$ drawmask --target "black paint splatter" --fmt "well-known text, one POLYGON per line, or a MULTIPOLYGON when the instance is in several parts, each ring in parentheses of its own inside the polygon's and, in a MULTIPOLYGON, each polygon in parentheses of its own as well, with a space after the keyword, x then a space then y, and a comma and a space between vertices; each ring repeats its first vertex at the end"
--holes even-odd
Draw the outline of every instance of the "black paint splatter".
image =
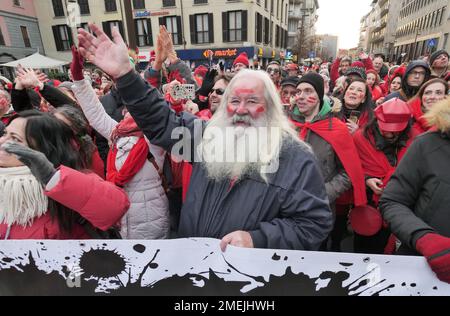
POLYGON ((99 249, 93 249, 89 251, 84 253, 80 259, 79 266, 84 272, 86 277, 93 277, 103 279, 116 277, 126 270, 126 262, 124 258, 120 255, 114 252, 109 250, 99 249))
POLYGON ((338 263, 341 265, 345 267, 350 267, 354 265, 353 263, 338 263))
POLYGON ((280 256, 275 253, 272 257, 272 260, 277 261, 279 261, 281 258, 281 256, 280 256))
POLYGON ((141 253, 141 254, 145 252, 146 248, 144 245, 141 244, 137 244, 133 246, 133 250, 139 253, 141 253))

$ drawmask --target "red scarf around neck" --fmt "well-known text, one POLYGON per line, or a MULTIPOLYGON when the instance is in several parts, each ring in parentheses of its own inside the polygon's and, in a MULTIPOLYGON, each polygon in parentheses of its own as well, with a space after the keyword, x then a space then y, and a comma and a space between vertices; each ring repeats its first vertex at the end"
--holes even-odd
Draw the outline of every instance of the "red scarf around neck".
MULTIPOLYGON (((370 141, 364 136, 363 130, 359 130, 354 136, 354 142, 358 151, 365 175, 372 177, 381 179, 385 188, 397 168, 392 166, 383 152, 376 149, 373 136, 369 133, 370 141)), ((397 154, 397 164, 399 163, 407 151, 411 141, 409 140, 406 146, 401 149, 397 154)), ((379 196, 374 195, 374 201, 378 204, 379 196)))
POLYGON ((305 140, 309 129, 310 130, 321 137, 332 146, 336 154, 339 158, 351 180, 353 187, 353 192, 354 204, 357 206, 367 205, 367 200, 365 188, 365 180, 364 175, 354 142, 346 126, 339 120, 335 118, 331 118, 331 123, 328 119, 312 123, 300 123, 295 121, 291 121, 300 129, 300 139, 305 140))
POLYGON ((149 147, 145 139, 141 130, 137 126, 134 120, 131 116, 127 115, 121 123, 120 122, 112 134, 111 139, 113 143, 113 147, 108 154, 107 165, 107 181, 114 183, 118 186, 122 187, 131 181, 136 174, 142 169, 147 159, 149 151, 149 147), (116 160, 118 149, 116 144, 118 139, 122 137, 133 137, 131 136, 139 137, 138 142, 133 147, 120 171, 117 170, 116 165, 116 160))

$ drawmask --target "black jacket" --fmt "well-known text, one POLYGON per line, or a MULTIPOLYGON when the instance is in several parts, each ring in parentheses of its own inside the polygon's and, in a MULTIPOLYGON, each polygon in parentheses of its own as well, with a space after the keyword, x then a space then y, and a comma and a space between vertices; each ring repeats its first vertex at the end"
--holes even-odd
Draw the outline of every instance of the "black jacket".
POLYGON ((389 224, 392 231, 402 242, 404 247, 408 247, 411 253, 414 253, 416 241, 427 233, 434 232, 450 238, 450 168, 448 167, 450 154, 450 138, 438 132, 423 135, 417 138, 401 161, 382 196, 379 206, 384 218, 389 224))
MULTIPOLYGON (((243 230, 250 233, 256 248, 311 250, 317 250, 321 244, 328 236, 332 228, 333 220, 323 180, 313 155, 294 141, 286 141, 280 155, 278 172, 268 176, 268 185, 257 175, 250 175, 239 181, 230 189, 230 181, 216 182, 207 178, 207 172, 201 163, 193 163, 193 171, 187 199, 182 210, 179 229, 179 237, 207 237, 220 239, 230 233, 243 230)), ((131 72, 117 81, 118 90, 129 111, 152 144, 162 147, 169 152, 179 142, 170 136, 175 128, 184 127, 193 135, 201 138, 206 123, 188 113, 182 113, 178 116, 167 105, 165 100, 156 89, 152 88, 135 73, 131 72), (194 124, 199 131, 194 133, 194 124)), ((194 140, 190 139, 192 152, 194 149, 194 140)))

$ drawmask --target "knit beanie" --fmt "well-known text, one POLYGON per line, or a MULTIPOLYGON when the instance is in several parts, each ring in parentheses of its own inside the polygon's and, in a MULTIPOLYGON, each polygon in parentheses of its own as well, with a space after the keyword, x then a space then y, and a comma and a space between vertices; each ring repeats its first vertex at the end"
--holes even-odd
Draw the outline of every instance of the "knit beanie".
POLYGON ((302 83, 307 83, 313 86, 319 97, 320 103, 320 108, 322 108, 324 100, 324 80, 322 76, 316 73, 312 72, 305 75, 299 80, 298 85, 302 83))

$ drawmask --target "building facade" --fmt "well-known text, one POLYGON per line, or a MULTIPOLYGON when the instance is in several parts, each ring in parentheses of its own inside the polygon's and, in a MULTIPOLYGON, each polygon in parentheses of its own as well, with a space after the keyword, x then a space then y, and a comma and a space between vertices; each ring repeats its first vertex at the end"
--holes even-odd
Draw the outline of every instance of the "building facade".
MULTIPOLYGON (((44 55, 45 51, 41 38, 37 17, 33 0, 2 0, 0 10, 0 64, 24 58, 38 51, 44 55)), ((5 67, 0 67, 1 74, 12 78, 12 69, 5 67)))
POLYGON ((450 0, 403 0, 401 3, 401 8, 398 22, 394 52, 397 57, 403 54, 407 60, 412 60, 422 56, 428 55, 439 49, 445 49, 450 52, 450 43, 449 39, 450 27, 450 17, 449 12, 450 0))
MULTIPOLYGON (((251 62, 257 65, 265 65, 271 60, 284 59, 287 42, 288 0, 150 0, 76 0, 80 6, 81 27, 87 27, 87 22, 96 22, 109 36, 113 26, 117 26, 126 42, 139 48, 141 61, 147 62, 155 45, 160 25, 165 25, 173 37, 175 48, 180 58, 194 65, 208 63, 211 55, 208 51, 212 51, 213 62, 224 61, 229 68, 234 59, 242 52, 246 52, 251 62)), ((74 40, 76 30, 68 27, 66 21, 68 0, 42 0, 37 12, 44 42, 49 56, 70 61, 70 45, 74 40), (53 13, 49 19, 49 12, 53 13)))
POLYGON ((289 0, 289 10, 288 33, 288 41, 287 46, 288 50, 299 56, 301 58, 308 58, 312 52, 311 48, 314 46, 316 31, 315 25, 318 19, 317 11, 319 8, 319 4, 317 0, 289 0))
POLYGON ((337 58, 338 48, 338 36, 330 35, 327 34, 323 35, 317 35, 320 39, 320 48, 319 55, 323 61, 332 61, 336 59, 337 58))
POLYGON ((393 59, 397 27, 399 17, 402 3, 398 0, 374 0, 372 3, 372 11, 362 20, 361 27, 361 31, 360 46, 368 52, 376 54, 379 53, 383 54, 389 59, 393 59))

